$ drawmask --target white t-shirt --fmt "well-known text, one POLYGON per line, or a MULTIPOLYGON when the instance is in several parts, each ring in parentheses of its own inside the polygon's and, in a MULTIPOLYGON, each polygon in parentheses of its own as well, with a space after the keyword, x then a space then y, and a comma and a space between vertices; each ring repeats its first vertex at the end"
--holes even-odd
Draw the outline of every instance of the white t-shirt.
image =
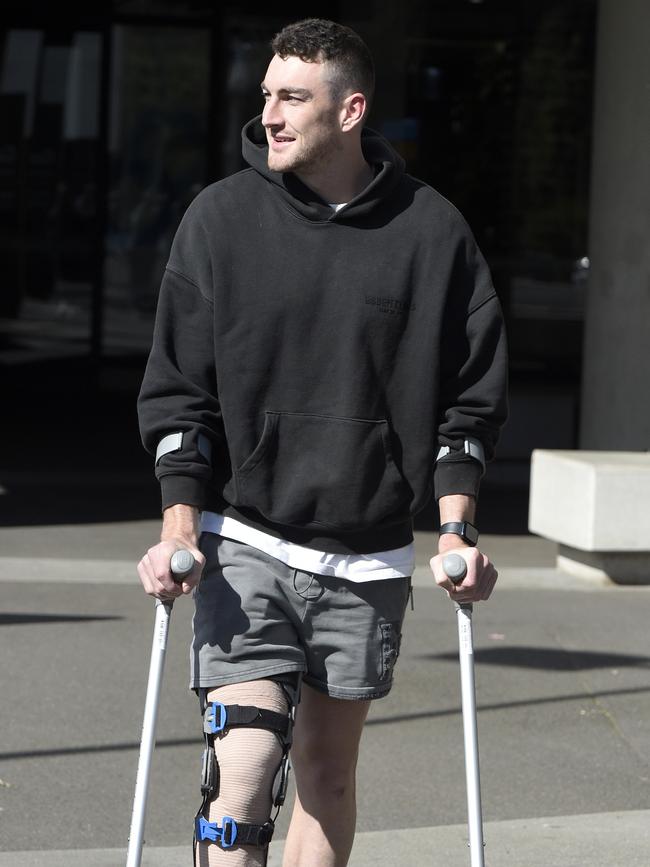
POLYGON ((339 554, 323 552, 285 541, 229 517, 205 510, 201 516, 201 531, 214 533, 251 546, 279 560, 292 568, 312 573, 336 577, 356 582, 412 576, 415 564, 414 543, 395 549, 365 555, 351 554, 339 554))

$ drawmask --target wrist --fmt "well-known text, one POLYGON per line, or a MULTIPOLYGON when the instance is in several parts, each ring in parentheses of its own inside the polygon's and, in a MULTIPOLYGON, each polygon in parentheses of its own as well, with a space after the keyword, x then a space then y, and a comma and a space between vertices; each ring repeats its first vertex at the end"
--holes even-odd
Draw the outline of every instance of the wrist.
POLYGON ((196 547, 199 533, 199 513, 197 507, 181 504, 168 507, 163 513, 163 523, 161 531, 161 541, 178 540, 196 547))
POLYGON ((460 548, 468 548, 473 547, 466 542, 463 538, 455 534, 447 533, 440 536, 438 542, 438 554, 444 554, 450 551, 459 549, 460 548))
POLYGON ((467 520, 460 520, 456 521, 446 521, 441 523, 439 531, 441 541, 447 536, 455 537, 463 542, 466 546, 470 547, 477 546, 479 535, 478 529, 471 523, 467 520))

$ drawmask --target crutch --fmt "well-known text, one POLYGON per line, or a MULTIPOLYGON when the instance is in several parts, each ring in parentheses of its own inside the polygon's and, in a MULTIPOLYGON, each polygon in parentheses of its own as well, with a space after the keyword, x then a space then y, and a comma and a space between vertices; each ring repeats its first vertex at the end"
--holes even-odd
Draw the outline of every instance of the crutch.
MULTIPOLYGON (((160 693, 161 689, 170 618, 174 599, 164 600, 157 599, 155 607, 155 622, 142 730, 134 799, 128 846, 126 867, 140 867, 142 855, 143 839, 151 761, 155 743, 155 731, 160 693)), ((170 568, 174 578, 178 583, 193 570, 195 559, 188 550, 177 550, 171 558, 170 568)))
MULTIPOLYGON (((469 834, 470 860, 471 867, 484 867, 484 849, 480 784, 476 704, 475 694, 472 619, 473 604, 469 603, 455 603, 457 613, 461 678, 462 707, 469 834)), ((467 569, 466 561, 458 554, 447 554, 443 560, 443 569, 449 579, 455 584, 460 583, 465 576, 467 569)))

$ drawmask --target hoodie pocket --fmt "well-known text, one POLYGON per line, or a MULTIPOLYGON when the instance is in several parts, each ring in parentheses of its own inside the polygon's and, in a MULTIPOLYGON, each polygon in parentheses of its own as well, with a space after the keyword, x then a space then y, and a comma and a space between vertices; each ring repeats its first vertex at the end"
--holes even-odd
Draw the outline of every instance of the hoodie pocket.
POLYGON ((270 521, 295 526, 321 528, 349 532, 376 525, 400 510, 406 518, 412 492, 392 459, 389 424, 386 420, 370 420, 267 411, 262 436, 254 451, 237 470, 239 505, 254 508, 270 521))

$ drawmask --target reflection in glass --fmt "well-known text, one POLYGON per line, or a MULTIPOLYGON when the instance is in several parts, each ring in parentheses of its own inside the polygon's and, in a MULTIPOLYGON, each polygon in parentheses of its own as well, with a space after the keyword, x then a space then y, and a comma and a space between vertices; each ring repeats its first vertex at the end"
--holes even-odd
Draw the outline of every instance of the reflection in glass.
POLYGON ((2 232, 1 253, 6 264, 0 297, 2 362, 8 362, 88 353, 89 348, 93 266, 97 252, 96 179, 98 148, 98 124, 101 54, 101 36, 94 32, 75 32, 64 37, 47 30, 14 30, 8 30, 4 38, 0 87, 0 224, 2 232))
POLYGON ((129 349, 144 349, 148 346, 159 287, 174 233, 186 208, 205 182, 209 75, 209 35, 207 31, 187 28, 118 26, 114 29, 111 95, 109 218, 105 272, 105 350, 110 353, 129 349))

